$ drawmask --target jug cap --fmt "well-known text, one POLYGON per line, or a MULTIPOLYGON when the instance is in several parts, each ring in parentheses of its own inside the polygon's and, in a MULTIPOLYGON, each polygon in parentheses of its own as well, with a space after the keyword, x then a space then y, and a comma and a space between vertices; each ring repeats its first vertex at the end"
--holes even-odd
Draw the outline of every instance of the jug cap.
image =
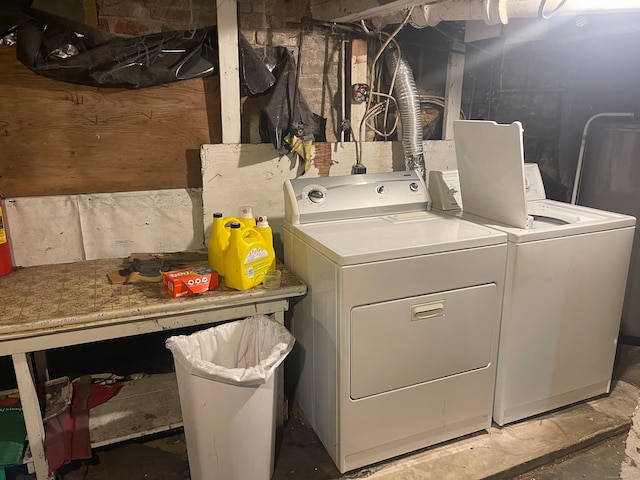
POLYGON ((242 218, 253 218, 253 214, 252 207, 248 206, 243 206, 239 208, 239 216, 242 218))

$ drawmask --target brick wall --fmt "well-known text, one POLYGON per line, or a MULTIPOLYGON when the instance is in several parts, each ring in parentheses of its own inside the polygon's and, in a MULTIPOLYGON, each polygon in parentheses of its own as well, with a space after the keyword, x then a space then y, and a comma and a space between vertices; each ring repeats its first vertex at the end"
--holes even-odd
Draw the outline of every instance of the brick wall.
MULTIPOLYGON (((100 28, 119 34, 133 36, 162 31, 199 28, 216 24, 216 0, 96 0, 100 28)), ((310 17, 309 1, 285 0, 242 0, 238 2, 239 18, 239 27, 250 42, 257 32, 269 32, 276 33, 286 29, 289 22, 298 23, 303 16, 310 17)))
POLYGON ((124 36, 135 36, 164 31, 200 28, 216 24, 215 2, 208 1, 188 0, 96 0, 99 27, 104 30, 124 36))

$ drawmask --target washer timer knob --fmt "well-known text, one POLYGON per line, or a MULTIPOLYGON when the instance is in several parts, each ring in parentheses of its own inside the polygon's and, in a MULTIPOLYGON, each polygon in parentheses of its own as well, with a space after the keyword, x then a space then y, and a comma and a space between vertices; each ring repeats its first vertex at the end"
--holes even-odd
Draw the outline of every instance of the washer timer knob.
POLYGON ((385 193, 385 189, 384 185, 380 185, 376 187, 376 192, 380 195, 384 194, 385 193))
POLYGON ((311 202, 316 204, 321 203, 325 200, 325 193, 321 190, 317 189, 313 189, 308 192, 308 197, 311 202))
POLYGON ((414 192, 418 191, 419 187, 418 183, 414 182, 411 182, 409 185, 409 189, 413 192, 414 192))

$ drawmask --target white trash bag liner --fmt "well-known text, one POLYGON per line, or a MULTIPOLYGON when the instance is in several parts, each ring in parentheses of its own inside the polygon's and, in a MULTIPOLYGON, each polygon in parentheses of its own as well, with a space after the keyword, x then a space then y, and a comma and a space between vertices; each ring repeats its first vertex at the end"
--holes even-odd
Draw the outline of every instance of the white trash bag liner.
POLYGON ((172 353, 176 361, 192 375, 233 385, 260 385, 266 383, 292 349, 295 342, 293 335, 282 325, 265 315, 256 315, 244 319, 216 326, 188 335, 173 336, 167 339, 166 346, 172 353))

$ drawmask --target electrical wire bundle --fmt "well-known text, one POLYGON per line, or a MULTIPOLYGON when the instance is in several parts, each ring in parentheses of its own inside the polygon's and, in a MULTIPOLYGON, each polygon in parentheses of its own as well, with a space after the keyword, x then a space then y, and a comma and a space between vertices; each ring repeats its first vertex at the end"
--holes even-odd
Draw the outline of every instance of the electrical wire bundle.
POLYGON ((378 62, 388 45, 393 42, 394 47, 400 52, 400 46, 395 39, 396 36, 409 20, 413 6, 407 12, 403 20, 394 30, 391 34, 379 30, 373 31, 366 25, 365 21, 361 20, 360 24, 364 32, 368 35, 377 37, 382 42, 370 65, 368 79, 370 90, 367 100, 366 110, 358 129, 358 136, 355 144, 360 147, 356 149, 356 169, 363 167, 361 158, 362 144, 364 140, 364 130, 366 126, 383 138, 387 138, 394 134, 397 129, 398 118, 396 114, 392 124, 388 126, 390 110, 397 111, 397 103, 392 94, 398 70, 399 63, 395 68, 390 81, 388 92, 379 91, 380 78, 382 70, 378 62), (375 122, 380 115, 384 116, 381 122, 375 122), (378 125, 383 126, 378 129, 378 125))

